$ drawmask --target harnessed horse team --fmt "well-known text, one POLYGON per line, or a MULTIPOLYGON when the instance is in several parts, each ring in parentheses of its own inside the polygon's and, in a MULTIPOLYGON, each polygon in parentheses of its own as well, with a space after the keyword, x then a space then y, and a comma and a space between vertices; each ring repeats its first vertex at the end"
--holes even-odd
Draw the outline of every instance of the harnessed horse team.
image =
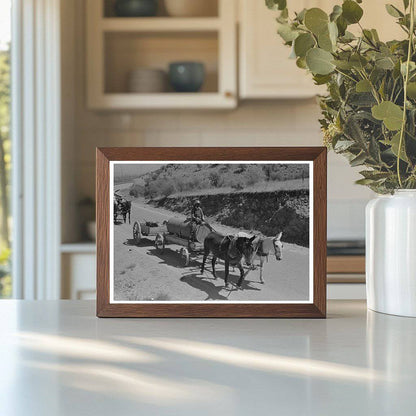
POLYGON ((254 260, 260 260, 260 283, 264 284, 263 275, 263 266, 269 255, 273 251, 276 260, 280 261, 282 259, 283 245, 281 240, 282 231, 276 237, 252 236, 244 232, 240 232, 233 236, 225 236, 213 230, 204 240, 204 251, 201 269, 201 274, 204 274, 205 265, 208 255, 212 252, 212 272, 215 279, 217 278, 215 268, 217 258, 222 259, 225 263, 225 287, 228 288, 229 267, 230 265, 238 268, 240 272, 240 277, 236 286, 241 288, 245 275, 242 263, 244 261, 246 265, 254 269, 254 260))

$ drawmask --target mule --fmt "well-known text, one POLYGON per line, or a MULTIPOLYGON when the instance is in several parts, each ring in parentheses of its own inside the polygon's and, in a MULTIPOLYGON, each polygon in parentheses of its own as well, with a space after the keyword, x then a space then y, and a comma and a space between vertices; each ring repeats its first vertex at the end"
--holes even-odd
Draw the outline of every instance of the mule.
POLYGON ((127 216, 128 216, 129 224, 131 223, 131 201, 130 201, 125 200, 118 203, 115 200, 114 205, 114 222, 116 222, 118 215, 122 215, 123 219, 124 224, 127 220, 127 216))
POLYGON ((210 232, 204 240, 204 252, 201 270, 201 275, 204 271, 206 260, 209 254, 212 253, 212 270, 214 278, 217 278, 215 270, 215 266, 217 258, 224 260, 225 264, 225 287, 228 288, 229 266, 236 266, 240 271, 240 276, 237 285, 240 289, 245 275, 242 264, 243 259, 248 266, 251 266, 256 250, 253 243, 256 237, 254 236, 250 238, 238 236, 224 236, 217 232, 210 232))
MULTIPOLYGON (((267 258, 272 251, 277 261, 282 260, 283 250, 283 244, 281 240, 283 232, 280 232, 277 236, 273 237, 266 237, 259 235, 256 236, 255 244, 256 248, 256 252, 254 256, 254 260, 259 260, 260 264, 260 283, 264 285, 263 274, 263 266, 264 262, 269 259, 267 258)), ((237 236, 249 238, 252 236, 244 232, 238 232, 237 236)), ((252 270, 256 268, 253 263, 252 270)))
POLYGON ((257 249, 255 254, 255 258, 260 260, 260 283, 264 285, 263 274, 263 266, 264 262, 269 259, 267 258, 272 251, 277 261, 282 260, 283 250, 283 245, 281 240, 282 236, 282 231, 277 236, 273 237, 260 237, 257 245, 257 249))

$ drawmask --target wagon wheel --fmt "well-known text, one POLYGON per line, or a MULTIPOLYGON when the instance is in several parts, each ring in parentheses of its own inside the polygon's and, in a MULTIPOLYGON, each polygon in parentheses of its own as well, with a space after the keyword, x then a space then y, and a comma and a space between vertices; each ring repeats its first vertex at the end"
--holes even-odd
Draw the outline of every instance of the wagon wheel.
POLYGON ((190 255, 188 249, 184 247, 183 246, 180 250, 181 259, 182 259, 184 267, 187 267, 189 264, 190 259, 190 255))
POLYGON ((165 247, 165 240, 163 234, 159 233, 157 233, 155 239, 155 246, 158 251, 163 251, 163 250, 165 247))
POLYGON ((141 228, 140 224, 136 221, 133 226, 133 238, 134 240, 137 245, 140 243, 142 236, 141 228))

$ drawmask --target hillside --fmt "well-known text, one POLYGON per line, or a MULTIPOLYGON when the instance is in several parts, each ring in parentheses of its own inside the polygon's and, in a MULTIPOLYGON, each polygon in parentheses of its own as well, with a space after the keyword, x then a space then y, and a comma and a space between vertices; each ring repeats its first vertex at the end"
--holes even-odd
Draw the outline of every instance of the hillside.
POLYGON ((300 189, 299 184, 289 184, 295 180, 302 181, 301 187, 305 187, 306 180, 309 176, 309 166, 304 164, 184 164, 167 164, 152 172, 146 173, 135 179, 129 191, 130 195, 134 197, 142 196, 149 199, 174 195, 198 194, 198 191, 203 190, 207 193, 225 193, 233 191, 248 191, 247 187, 256 189, 259 184, 263 190, 281 190, 300 189), (288 181, 289 187, 282 185, 288 181))
MULTIPOLYGON (((283 230, 283 241, 293 243, 307 247, 309 246, 309 191, 305 190, 283 191, 250 193, 240 192, 228 194, 208 194, 198 195, 205 214, 211 222, 216 222, 248 231, 260 232, 267 236, 274 236, 283 230)), ((162 207, 172 211, 187 214, 190 210, 194 196, 171 196, 148 201, 148 203, 157 207, 162 207)))

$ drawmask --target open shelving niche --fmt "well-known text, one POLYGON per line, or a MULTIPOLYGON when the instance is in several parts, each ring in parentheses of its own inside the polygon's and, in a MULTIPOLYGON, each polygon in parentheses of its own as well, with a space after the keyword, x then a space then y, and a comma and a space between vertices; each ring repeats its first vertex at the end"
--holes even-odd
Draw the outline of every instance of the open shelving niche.
POLYGON ((183 109, 235 108, 237 104, 236 37, 236 30, 228 30, 232 27, 236 28, 235 2, 228 0, 218 0, 218 16, 183 18, 165 16, 136 18, 113 17, 108 2, 103 3, 96 0, 87 0, 87 104, 90 109, 183 109), (168 70, 169 63, 175 61, 198 61, 204 63, 207 75, 201 91, 194 93, 178 93, 171 91, 160 93, 127 93, 127 78, 130 71, 141 67, 168 70))

